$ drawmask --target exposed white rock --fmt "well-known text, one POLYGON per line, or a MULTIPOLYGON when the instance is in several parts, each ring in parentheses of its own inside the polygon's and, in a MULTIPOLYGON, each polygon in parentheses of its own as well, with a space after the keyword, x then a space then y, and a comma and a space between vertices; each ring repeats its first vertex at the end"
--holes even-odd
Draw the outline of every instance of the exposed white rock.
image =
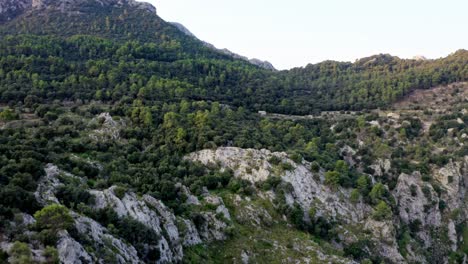
POLYGON ((376 221, 372 219, 367 219, 365 226, 365 229, 371 231, 373 236, 380 253, 380 255, 386 257, 390 259, 395 263, 406 263, 403 257, 398 250, 398 245, 396 239, 396 231, 394 227, 392 222, 388 221, 384 222, 380 221, 376 221))
POLYGON ((297 201, 307 212, 313 205, 321 213, 337 218, 341 218, 345 221, 351 221, 356 222, 362 220, 366 212, 372 211, 369 206, 362 204, 355 205, 349 202, 349 192, 340 188, 336 191, 331 190, 322 184, 323 174, 315 175, 308 169, 309 163, 297 164, 288 158, 286 153, 275 152, 273 153, 265 149, 260 150, 250 149, 244 149, 232 147, 222 147, 215 150, 204 150, 189 154, 186 158, 191 160, 200 162, 205 165, 210 166, 219 166, 223 169, 232 169, 235 177, 248 180, 254 183, 264 181, 269 177, 273 175, 274 167, 269 161, 272 157, 280 158, 281 162, 292 164, 293 169, 289 171, 282 171, 281 178, 292 185, 294 192, 290 194, 286 194, 286 199, 289 204, 297 201))
POLYGON ((55 191, 62 183, 58 179, 60 172, 59 168, 55 165, 51 164, 47 164, 44 169, 46 174, 39 180, 36 192, 34 193, 36 199, 40 204, 45 205, 49 203, 59 203, 59 202, 55 195, 55 191))
POLYGON ((58 178, 60 174, 61 175, 68 177, 74 178, 82 181, 83 179, 69 173, 63 171, 59 169, 56 165, 52 164, 48 164, 44 167, 45 175, 39 179, 37 188, 34 194, 36 199, 40 204, 45 205, 51 203, 59 203, 58 199, 56 198, 55 193, 56 189, 62 185, 63 185, 58 178))
MULTIPOLYGON (((264 149, 260 150, 250 149, 244 149, 229 147, 219 148, 215 150, 210 149, 192 153, 187 158, 194 161, 198 161, 205 165, 217 166, 219 164, 224 169, 229 168, 234 170, 234 176, 254 182, 265 181, 270 175, 272 167, 268 161, 268 157, 272 155, 270 151, 264 149)), ((285 157, 286 154, 278 153, 275 155, 285 157)))
MULTIPOLYGON (((98 209, 111 208, 116 212, 119 217, 130 217, 150 228, 161 237, 159 241, 158 247, 160 251, 160 262, 174 262, 179 261, 183 258, 182 247, 178 239, 177 231, 170 232, 173 237, 176 237, 174 241, 169 242, 163 235, 163 225, 160 220, 160 216, 156 212, 156 211, 149 208, 146 203, 148 202, 154 206, 158 203, 153 200, 148 196, 145 196, 142 200, 138 199, 134 193, 126 193, 121 199, 115 195, 114 190, 117 187, 113 187, 102 191, 93 190, 89 192, 95 196, 95 208, 98 209)), ((173 230, 177 230, 177 228, 173 222, 165 224, 173 230)), ((170 218, 166 218, 165 220, 170 220, 170 218)))
POLYGON ((397 120, 401 117, 400 116, 398 113, 396 113, 390 112, 392 113, 388 113, 387 116, 389 118, 391 118, 397 120))
POLYGON ((381 177, 385 174, 383 173, 389 173, 389 172, 391 168, 391 161, 388 159, 378 159, 374 164, 370 166, 374 171, 374 175, 380 177, 381 177))
POLYGON ((186 219, 181 219, 182 223, 185 226, 184 231, 181 235, 183 238, 183 245, 186 246, 190 246, 200 244, 202 243, 202 241, 198 232, 198 231, 194 225, 193 222, 186 219))
POLYGON ((380 128, 381 127, 380 123, 376 120, 372 120, 374 121, 369 121, 368 124, 371 124, 369 125, 374 126, 380 128))
POLYGON ((355 156, 357 152, 352 148, 349 146, 347 145, 340 149, 340 153, 343 157, 343 158, 350 166, 354 166, 356 163, 354 156, 355 156))
MULTIPOLYGON (((72 11, 88 0, 32 0, 31 7, 35 9, 45 9, 43 8, 52 9, 56 9, 62 11, 60 12, 65 12, 72 11)), ((150 12, 156 14, 156 8, 152 5, 148 3, 131 0, 96 0, 94 1, 102 6, 110 6, 121 7, 127 5, 132 7, 150 12)))
POLYGON ((59 234, 59 239, 57 245, 57 249, 61 263, 74 264, 83 264, 94 263, 93 259, 89 253, 82 247, 82 245, 75 240, 69 235, 67 231, 61 231, 59 234))
POLYGON ((398 201, 399 205, 399 216, 404 223, 408 224, 416 220, 419 220, 423 226, 429 225, 432 226, 440 226, 441 222, 441 215, 437 205, 438 199, 433 187, 428 183, 422 181, 421 175, 418 171, 410 175, 406 174, 402 174, 399 176, 397 185, 394 191, 395 197, 398 201), (425 195, 423 189, 427 190, 425 195), (429 201, 427 195, 431 196, 429 201), (437 203, 432 203, 433 199, 437 203))
POLYGON ((246 253, 248 252, 242 251, 241 255, 241 259, 243 264, 249 264, 249 255, 246 253))
POLYGON ((227 220, 231 220, 231 218, 230 214, 223 201, 221 197, 216 196, 212 195, 207 195, 209 196, 204 197, 204 201, 212 205, 217 206, 216 211, 216 213, 222 214, 227 220))
POLYGON ((2 21, 6 21, 10 20, 19 15, 32 5, 32 0, 3 0, 1 1, 0 2, 0 22, 2 21))
POLYGON ((467 191, 466 185, 465 185, 468 180, 468 173, 465 171, 468 167, 468 156, 465 157, 463 162, 455 162, 451 161, 443 167, 437 170, 433 171, 432 175, 442 186, 447 192, 443 192, 441 197, 446 203, 449 210, 453 210, 459 208, 467 210, 464 203, 467 191))
MULTIPOLYGON (((118 263, 124 264, 127 263, 141 263, 136 250, 133 246, 127 244, 123 241, 109 234, 106 228, 102 227, 99 223, 89 218, 77 215, 74 215, 75 219, 75 226, 78 232, 85 235, 89 238, 95 243, 95 247, 98 248, 103 246, 108 249, 118 263)), ((95 256, 99 258, 101 256, 95 256)))
POLYGON ((160 201, 148 195, 144 195, 143 199, 148 205, 156 210, 160 217, 160 222, 162 223, 162 227, 166 232, 168 236, 168 241, 171 247, 174 254, 174 259, 180 260, 183 256, 183 251, 180 240, 179 231, 176 225, 176 218, 172 212, 160 201))
POLYGON ((211 212, 201 212, 201 216, 204 218, 202 225, 199 227, 197 229, 201 238, 205 241, 209 242, 214 241, 225 240, 226 238, 225 230, 227 229, 228 225, 223 221, 219 219, 215 213, 211 212))
POLYGON ((451 219, 448 224, 448 237, 451 243, 451 247, 452 251, 456 251, 457 249, 457 242, 458 242, 456 229, 455 224, 451 219))
POLYGON ((116 122, 109 113, 101 113, 95 118, 91 120, 91 124, 96 123, 100 124, 100 128, 95 130, 90 133, 90 138, 96 141, 117 140, 120 138, 120 129, 125 125, 122 121, 116 122))

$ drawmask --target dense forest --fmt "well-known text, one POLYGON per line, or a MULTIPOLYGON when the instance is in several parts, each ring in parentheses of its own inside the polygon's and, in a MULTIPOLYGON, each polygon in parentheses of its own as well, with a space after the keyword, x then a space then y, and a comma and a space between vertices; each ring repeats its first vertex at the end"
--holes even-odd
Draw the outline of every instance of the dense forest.
MULTIPOLYGON (((326 249, 329 254, 365 263, 392 263, 388 256, 382 256, 377 244, 368 237, 361 237, 361 227, 351 226, 346 220, 315 212, 313 207, 306 210, 297 203, 287 204, 292 186, 279 178, 303 163, 314 175, 323 175, 323 184, 332 191, 343 190, 351 204, 368 208, 371 221, 398 223, 399 202, 394 198, 400 174, 420 173, 425 187, 411 186, 413 197, 422 191, 428 201, 424 208, 427 213, 433 209, 449 212, 457 233, 468 237, 463 210, 448 208, 443 187, 432 175, 433 170, 452 166, 452 161, 461 162, 468 152, 467 146, 458 143, 466 139, 468 115, 462 112, 463 98, 455 100, 453 108, 441 113, 412 108, 393 121, 374 109, 392 109, 392 104, 416 90, 468 81, 468 51, 460 50, 444 58, 433 60, 407 60, 379 54, 353 63, 328 61, 280 72, 269 71, 211 49, 196 39, 189 37, 158 17, 127 5, 110 8, 86 0, 78 9, 79 15, 68 14, 55 10, 27 13, 0 25, 0 241, 14 242, 9 252, 0 251, 0 262, 12 258, 19 263, 32 263, 30 245, 43 250, 46 264, 59 262, 56 246, 65 229, 77 241, 109 263, 120 263, 112 252, 101 245, 98 249, 74 227, 75 213, 103 224, 111 235, 135 246, 138 257, 145 262, 154 262, 161 257, 162 251, 151 247, 168 233, 159 233, 131 217, 120 217, 111 208, 95 209, 96 198, 89 190, 100 191, 111 189, 122 200, 128 192, 140 197, 147 195, 164 203, 177 218, 190 219, 200 229, 204 224, 203 211, 213 205, 196 206, 187 204, 184 188, 196 197, 204 197, 208 191, 230 202, 235 195, 270 205, 262 195, 268 192, 276 193, 270 214, 276 218, 261 228, 268 229, 291 227, 293 233, 326 249), (203 165, 186 159, 189 153, 221 147, 232 147, 283 152, 298 166, 275 157, 268 159, 279 175, 254 183, 234 176, 236 172, 203 165), (45 206, 38 198, 38 189, 48 174, 44 168, 52 163, 61 170, 54 194, 58 203, 45 206), (280 118, 258 115, 258 111, 282 114, 309 115, 332 110, 336 116, 321 118, 303 118, 291 116, 280 118), (390 160, 390 169, 378 176, 374 163, 384 159, 390 160), (29 215, 37 221, 25 227, 18 218, 20 212, 29 215), (350 242, 338 232, 345 226, 358 238, 350 242), (351 162, 343 149, 355 149, 356 161, 351 162)), ((462 263, 467 251, 467 242, 460 241, 456 250, 430 244, 429 250, 418 236, 425 223, 403 221, 393 236, 398 252, 404 257, 410 256, 407 245, 428 259, 442 260, 449 255, 451 263, 462 263)), ((186 246, 186 263, 195 263, 205 259, 222 258, 215 253, 225 245, 214 243, 213 247, 201 248, 186 246)), ((227 232, 231 242, 256 229, 236 219, 223 220, 236 229, 227 232)), ((439 229, 431 230, 431 236, 440 236, 440 241, 448 241, 439 229)), ((456 95, 465 88, 461 86, 451 92, 456 95)), ((287 240, 284 247, 290 249, 295 247, 287 240)), ((232 213, 236 206, 227 204, 232 213)), ((212 263, 227 261, 229 256, 212 263)), ((262 241, 264 248, 273 247, 262 241)))
POLYGON ((182 33, 156 16, 144 16, 143 11, 121 8, 108 9, 96 6, 92 13, 86 11, 88 7, 83 7, 84 15, 68 17, 58 12, 40 16, 30 15, 3 25, 0 29, 1 65, 1 100, 6 103, 23 101, 28 94, 39 100, 97 100, 109 102, 138 98, 147 102, 166 100, 195 100, 216 101, 234 106, 241 106, 253 110, 265 110, 269 112, 307 114, 322 110, 355 110, 384 107, 415 89, 424 89, 450 83, 467 80, 468 52, 461 50, 443 59, 423 61, 405 60, 387 55, 378 55, 350 63, 330 61, 277 73, 256 67, 242 60, 237 60, 204 46, 201 42, 182 33))

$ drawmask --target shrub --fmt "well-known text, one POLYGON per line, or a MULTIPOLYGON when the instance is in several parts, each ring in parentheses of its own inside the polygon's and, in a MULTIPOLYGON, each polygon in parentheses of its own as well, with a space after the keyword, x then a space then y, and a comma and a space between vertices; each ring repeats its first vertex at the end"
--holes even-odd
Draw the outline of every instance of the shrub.
POLYGON ((390 207, 383 201, 380 201, 374 210, 373 217, 375 220, 380 221, 388 219, 392 216, 392 212, 390 207))
POLYGON ((39 211, 34 214, 34 218, 37 220, 36 224, 38 228, 43 229, 49 229, 55 231, 57 231, 71 228, 75 222, 69 213, 69 210, 65 207, 57 204, 53 204, 45 207, 39 211))
POLYGON ((9 121, 14 120, 19 118, 18 114, 15 113, 12 109, 8 108, 7 108, 0 112, 0 120, 3 121, 9 121))
POLYGON ((45 264, 46 263, 51 264, 58 264, 60 261, 58 254, 58 252, 56 248, 48 246, 48 247, 45 248, 44 252, 44 256, 46 260, 45 264))
POLYGON ((380 200, 386 195, 387 191, 386 187, 382 183, 378 183, 374 185, 369 195, 373 203, 375 204, 380 200))
POLYGON ((356 189, 355 189, 351 192, 350 197, 350 201, 353 203, 357 203, 359 201, 360 197, 360 192, 356 189))
POLYGON ((32 253, 28 245, 27 244, 22 242, 16 241, 11 248, 9 252, 10 257, 11 255, 10 263, 15 264, 21 264, 32 263, 32 253))
POLYGON ((281 164, 281 168, 285 171, 292 171, 294 169, 293 165, 288 162, 282 162, 281 164))
POLYGON ((115 195, 120 199, 122 199, 125 195, 125 194, 127 191, 126 187, 118 186, 113 189, 115 190, 113 190, 115 195))
POLYGON ((335 188, 339 185, 340 179, 340 175, 338 172, 334 171, 329 171, 325 173, 325 183, 330 186, 334 188, 335 188))

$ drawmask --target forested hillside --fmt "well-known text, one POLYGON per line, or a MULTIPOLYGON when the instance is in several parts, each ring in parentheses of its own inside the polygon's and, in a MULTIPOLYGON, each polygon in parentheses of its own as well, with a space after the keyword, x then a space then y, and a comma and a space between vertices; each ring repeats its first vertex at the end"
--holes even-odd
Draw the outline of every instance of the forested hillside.
POLYGON ((5 103, 23 101, 27 94, 37 96, 40 100, 67 99, 97 100, 115 102, 121 99, 164 100, 178 100, 182 99, 214 101, 255 110, 266 110, 270 112, 305 114, 322 110, 340 110, 384 107, 415 89, 425 89, 439 85, 462 81, 468 78, 468 51, 461 50, 443 59, 426 61, 404 60, 388 55, 379 55, 363 59, 353 63, 334 62, 330 61, 282 72, 276 73, 256 67, 242 60, 237 60, 207 47, 201 42, 180 32, 177 28, 145 10, 124 6, 110 8, 91 1, 86 1, 73 9, 74 15, 54 9, 42 9, 27 13, 1 25, 1 100, 5 103))
POLYGON ((460 50, 445 58, 434 60, 405 60, 387 55, 378 55, 351 63, 329 61, 287 71, 272 72, 209 48, 158 17, 153 7, 130 0, 89 0, 59 1, 40 0, 32 2, 23 0, 14 13, 0 13, 0 103, 0 261, 18 263, 254 263, 465 263, 468 237, 466 197, 468 121, 467 102, 468 51, 460 50))

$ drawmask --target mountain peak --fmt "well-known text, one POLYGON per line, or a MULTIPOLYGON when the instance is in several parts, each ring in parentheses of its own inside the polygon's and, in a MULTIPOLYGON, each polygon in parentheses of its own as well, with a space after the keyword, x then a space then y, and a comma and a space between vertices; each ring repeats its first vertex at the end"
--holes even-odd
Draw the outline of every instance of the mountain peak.
POLYGON ((156 13, 156 8, 149 3, 136 1, 137 0, 2 0, 0 3, 0 22, 4 21, 8 21, 27 11, 44 10, 44 9, 53 10, 57 10, 63 12, 69 12, 78 11, 81 6, 88 4, 97 4, 97 5, 114 7, 129 6, 148 11, 152 13, 156 13))

